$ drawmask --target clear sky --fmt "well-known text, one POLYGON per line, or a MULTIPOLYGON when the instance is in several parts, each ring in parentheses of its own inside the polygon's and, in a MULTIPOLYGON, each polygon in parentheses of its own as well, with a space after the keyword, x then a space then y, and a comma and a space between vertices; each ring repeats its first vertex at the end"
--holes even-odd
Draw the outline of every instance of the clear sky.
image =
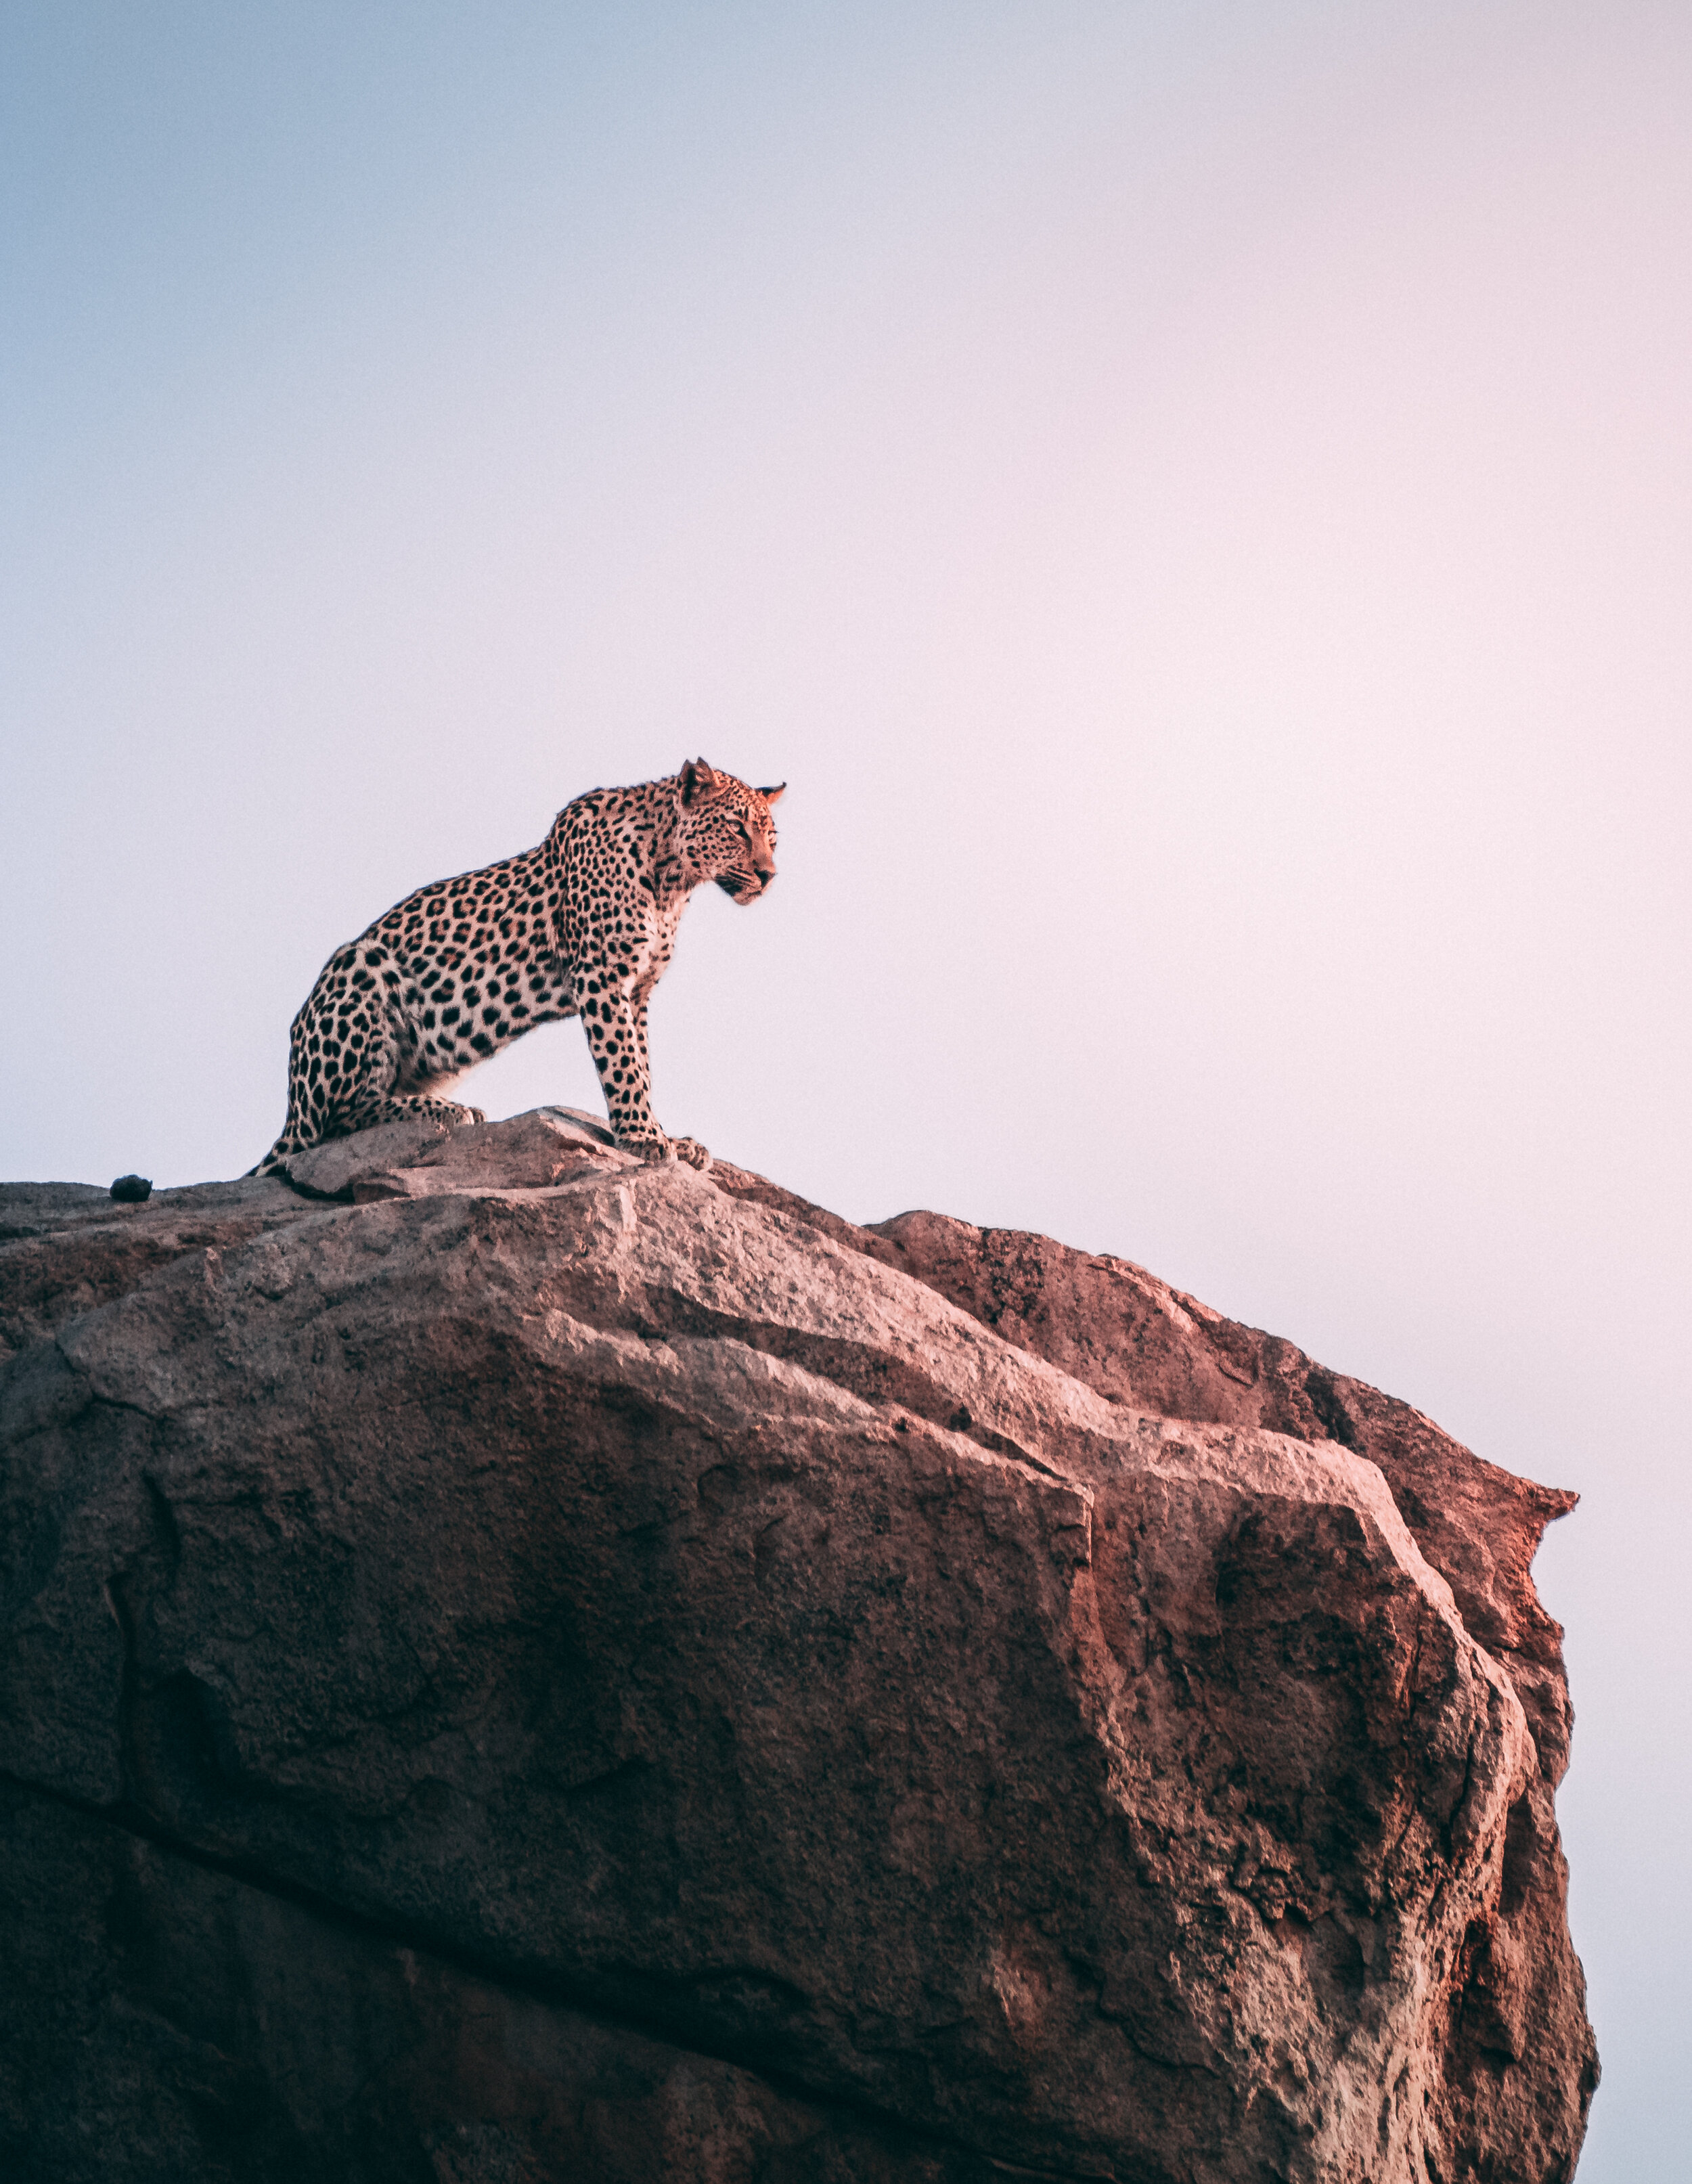
MULTIPOLYGON (((1692 12, 1676 3, 1261 0, 405 5, 12 3, 0 14, 4 1025, 0 1174, 187 1181, 244 1170, 281 1123, 287 1023, 329 950, 415 885, 532 844, 571 794, 707 758, 755 780, 786 779, 780 883, 754 910, 697 901, 653 1017, 660 1118, 858 1218, 924 1205, 1122 1254, 1418 1404, 1489 1457, 1585 1496, 1540 1555, 1541 1590, 1567 1626, 1579 1726, 1561 1808, 1605 2070, 1582 2184, 1669 2176, 1684 2159, 1692 1996, 1686 1366, 1692 1292, 1688 838, 1692 816, 1692 12)), ((465 1087, 492 1113, 598 1097, 577 1026, 538 1032, 465 1087)))

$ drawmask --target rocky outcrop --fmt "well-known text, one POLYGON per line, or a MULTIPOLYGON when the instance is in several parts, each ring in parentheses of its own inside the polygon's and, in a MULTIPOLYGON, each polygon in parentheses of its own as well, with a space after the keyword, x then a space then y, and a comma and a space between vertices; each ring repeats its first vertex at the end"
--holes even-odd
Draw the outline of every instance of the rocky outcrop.
POLYGON ((636 1166, 586 1119, 547 1110, 504 1125, 388 1127, 297 1157, 288 1177, 165 1192, 131 1207, 70 1185, 0 1192, 0 1443, 4 1451, 0 2150, 23 2178, 704 2179, 977 2180, 1009 2172, 1163 2184, 1230 2180, 1567 2180, 1596 2075, 1552 1807, 1570 1724, 1556 1637, 1528 1574, 1540 1529, 1571 1501, 1483 1464, 1418 1414, 1116 1262, 922 1213, 860 1229, 739 1170, 636 1166))

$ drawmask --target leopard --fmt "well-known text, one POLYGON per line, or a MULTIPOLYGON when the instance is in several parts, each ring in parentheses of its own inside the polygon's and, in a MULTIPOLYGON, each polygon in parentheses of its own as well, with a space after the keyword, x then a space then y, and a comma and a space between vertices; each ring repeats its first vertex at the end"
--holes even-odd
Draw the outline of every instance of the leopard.
POLYGON ((483 1112, 446 1097, 465 1072, 541 1024, 576 1017, 582 1022, 616 1145, 646 1162, 676 1161, 705 1170, 712 1156, 696 1139, 668 1135, 653 1116, 647 1022, 648 999, 671 959, 682 914, 693 890, 712 882, 742 908, 762 899, 776 877, 774 807, 787 784, 757 788, 698 758, 657 781, 587 792, 567 803, 537 848, 415 890, 331 955, 291 1027, 287 1117, 281 1134, 250 1175, 271 1176, 309 1148, 387 1122, 435 1117, 454 1127, 485 1121, 483 1112))

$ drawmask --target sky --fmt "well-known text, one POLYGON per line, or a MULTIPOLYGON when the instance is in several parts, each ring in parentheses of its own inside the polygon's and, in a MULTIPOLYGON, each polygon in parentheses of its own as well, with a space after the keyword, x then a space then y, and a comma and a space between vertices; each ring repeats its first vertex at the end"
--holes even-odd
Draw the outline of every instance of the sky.
MULTIPOLYGON (((656 1111, 665 1126, 860 1220, 924 1206, 1122 1256, 1417 1405, 1488 1457, 1583 1496, 1539 1554, 1540 1591, 1567 1629, 1578 1733, 1560 1807, 1603 2068, 1582 2184, 1673 2174, 1692 2098, 1692 1914, 1682 1872, 1692 1771, 1689 1431, 1673 1367, 1692 1316, 1688 822, 1692 822, 1692 16, 1681 5, 1272 0, 548 4, 11 4, 0 13, 0 744, 5 793, 0 1175, 181 1183, 244 1171, 281 1126, 288 1023, 329 952, 416 885, 532 846, 570 796, 707 759, 756 782, 785 779, 779 883, 754 908, 696 900, 652 1014, 656 1111)), ((541 1029, 465 1083, 489 1113, 601 1102, 578 1025, 541 1029)))

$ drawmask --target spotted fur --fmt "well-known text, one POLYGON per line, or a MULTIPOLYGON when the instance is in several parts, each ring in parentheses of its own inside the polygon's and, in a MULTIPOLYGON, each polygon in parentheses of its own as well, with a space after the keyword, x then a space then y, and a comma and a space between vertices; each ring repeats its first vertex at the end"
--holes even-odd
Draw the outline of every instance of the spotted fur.
POLYGON ((628 788, 593 790, 567 805, 538 847, 498 864, 419 889, 332 956, 292 1026, 287 1118, 281 1135, 252 1173, 270 1173, 292 1153, 381 1122, 425 1116, 478 1123, 483 1116, 443 1096, 465 1071, 541 1022, 582 1017, 618 1143, 650 1159, 681 1158, 703 1168, 710 1156, 694 1139, 667 1138, 651 1112, 647 1002, 671 957, 681 914, 693 888, 714 881, 742 905, 759 899, 775 877, 776 830, 771 810, 782 787, 757 789, 699 760, 687 762, 676 776, 628 788))

